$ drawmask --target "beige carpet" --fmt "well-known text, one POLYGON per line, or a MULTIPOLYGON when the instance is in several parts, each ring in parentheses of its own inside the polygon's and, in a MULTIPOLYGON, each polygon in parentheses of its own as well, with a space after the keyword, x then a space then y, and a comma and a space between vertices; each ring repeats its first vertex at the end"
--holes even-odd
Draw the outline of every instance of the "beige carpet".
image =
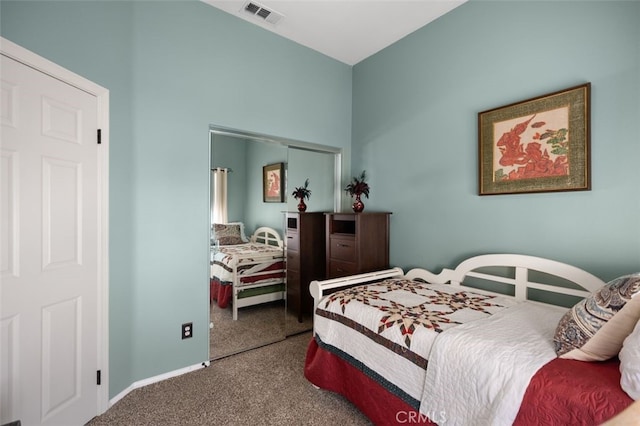
POLYGON ((274 302, 251 306, 239 309, 238 318, 235 322, 232 318, 232 310, 230 306, 224 309, 220 308, 215 302, 210 306, 210 320, 214 325, 210 332, 210 359, 216 359, 282 340, 287 336, 298 334, 302 332, 312 330, 313 326, 311 315, 306 315, 300 323, 297 316, 289 312, 285 313, 285 302, 281 300, 274 302))
POLYGON ((278 301, 239 309, 238 318, 235 322, 232 318, 232 310, 231 306, 224 309, 220 308, 215 302, 210 306, 210 317, 213 327, 210 331, 210 358, 215 359, 282 340, 286 337, 285 330, 285 310, 284 301, 278 301))
POLYGON ((312 333, 304 333, 270 345, 248 351, 212 362, 209 367, 133 391, 103 414, 89 422, 89 426, 114 425, 334 425, 367 425, 371 424, 357 409, 339 395, 314 388, 303 376, 304 359, 307 345, 312 333))

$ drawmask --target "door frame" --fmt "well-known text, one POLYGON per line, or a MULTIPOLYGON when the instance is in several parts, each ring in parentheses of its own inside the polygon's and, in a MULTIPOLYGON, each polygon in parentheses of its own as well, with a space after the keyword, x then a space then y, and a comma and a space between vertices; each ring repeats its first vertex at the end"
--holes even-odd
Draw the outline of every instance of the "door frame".
POLYGON ((98 322, 96 331, 98 344, 97 352, 98 360, 98 367, 101 372, 101 385, 97 387, 97 415, 104 413, 109 407, 109 280, 109 147, 109 94, 108 90, 18 45, 0 36, 0 53, 21 63, 96 97, 98 112, 98 127, 101 131, 101 141, 102 149, 98 150, 98 189, 100 193, 98 199, 99 231, 98 240, 98 278, 97 289, 98 322))

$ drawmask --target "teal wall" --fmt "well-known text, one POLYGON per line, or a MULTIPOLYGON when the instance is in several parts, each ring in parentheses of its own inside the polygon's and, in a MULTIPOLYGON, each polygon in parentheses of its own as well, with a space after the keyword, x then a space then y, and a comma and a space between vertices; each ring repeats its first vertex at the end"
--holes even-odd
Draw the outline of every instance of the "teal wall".
MULTIPOLYGON (((244 218, 247 232, 252 232, 260 226, 268 226, 278 231, 283 238, 283 225, 284 221, 282 212, 285 210, 286 203, 282 202, 269 202, 265 203, 263 200, 263 166, 279 163, 284 163, 286 177, 287 155, 287 147, 266 143, 251 141, 250 146, 247 152, 247 162, 248 168, 246 171, 247 180, 246 197, 246 209, 244 218)), ((286 182, 283 182, 281 190, 286 192, 286 182)))
POLYGON ((0 6, 0 29, 2 36, 110 90, 110 383, 110 395, 115 396, 134 382, 205 361, 208 357, 208 318, 209 128, 211 124, 349 149, 351 133, 351 68, 195 0, 178 2, 114 1, 1 1, 0 6), (180 340, 180 323, 194 321, 194 339, 180 340))
POLYGON ((288 156, 287 187, 287 200, 286 209, 289 211, 297 211, 298 200, 291 196, 294 188, 304 186, 305 179, 309 179, 309 187, 311 194, 309 198, 305 200, 307 207, 307 212, 314 212, 333 211, 334 207, 335 155, 328 153, 323 153, 305 150, 295 149, 289 149, 288 156))
MULTIPOLYGON (((247 180, 246 171, 249 169, 246 163, 247 157, 247 150, 250 143, 248 140, 234 137, 219 135, 212 136, 211 163, 212 167, 230 168, 232 172, 228 174, 227 184, 228 196, 228 218, 229 222, 244 221, 244 213, 246 209, 246 192, 247 180)), ((251 230, 248 229, 245 231, 250 234, 251 230)))
POLYGON ((421 266, 436 270, 453 266, 460 260, 479 253, 510 252, 538 255, 574 264, 606 279, 640 269, 640 125, 640 1, 513 2, 472 0, 357 65, 353 69, 353 91, 352 170, 368 170, 372 192, 366 208, 393 211, 391 222, 391 263, 404 267, 421 266), (488 196, 477 196, 477 113, 586 82, 592 82, 591 115, 592 191, 488 196))
POLYGON ((284 211, 297 211, 298 202, 291 194, 295 186, 303 186, 305 179, 309 179, 312 198, 307 200, 308 211, 330 211, 334 210, 335 158, 334 153, 318 152, 307 149, 288 147, 279 143, 267 142, 256 139, 215 134, 212 138, 211 163, 213 167, 226 167, 234 170, 228 176, 228 217, 230 222, 239 221, 246 223, 245 229, 248 236, 260 226, 268 226, 277 230, 284 238, 284 211), (281 203, 263 203, 262 187, 263 183, 263 166, 276 163, 284 163, 285 171, 283 186, 285 201, 281 203))

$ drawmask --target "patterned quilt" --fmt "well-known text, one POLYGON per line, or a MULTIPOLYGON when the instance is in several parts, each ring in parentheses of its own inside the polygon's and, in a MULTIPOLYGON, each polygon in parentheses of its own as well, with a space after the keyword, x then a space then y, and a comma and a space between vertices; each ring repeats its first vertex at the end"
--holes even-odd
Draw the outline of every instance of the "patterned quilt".
POLYGON ((403 279, 390 279, 378 283, 355 287, 331 294, 321 301, 316 311, 315 331, 318 342, 321 346, 348 361, 412 406, 418 410, 424 386, 425 374, 430 353, 434 342, 440 333, 458 325, 488 317, 517 303, 513 298, 487 295, 467 291, 448 285, 431 284, 403 279))
POLYGON ((256 283, 262 280, 268 280, 273 281, 274 277, 283 277, 284 262, 283 264, 284 253, 282 248, 256 243, 247 243, 238 245, 222 246, 217 253, 214 254, 211 264, 211 277, 216 278, 223 284, 232 284, 234 278, 233 273, 234 267, 236 267, 240 284, 256 283), (258 275, 253 274, 273 270, 279 271, 272 274, 258 275))

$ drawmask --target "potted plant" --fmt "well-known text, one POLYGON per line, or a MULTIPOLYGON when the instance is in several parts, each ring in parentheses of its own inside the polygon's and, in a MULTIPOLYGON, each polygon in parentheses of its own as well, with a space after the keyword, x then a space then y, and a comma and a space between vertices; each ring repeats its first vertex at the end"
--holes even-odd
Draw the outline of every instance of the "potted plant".
POLYGON ((364 204, 361 200, 361 196, 365 195, 368 199, 370 187, 366 181, 366 171, 363 170, 359 177, 353 177, 351 182, 345 187, 345 190, 350 196, 355 197, 355 201, 352 206, 354 212, 361 212, 364 208, 364 204))
POLYGON ((308 187, 309 183, 308 177, 305 181, 304 186, 296 187, 292 193, 293 197, 299 200, 299 203, 297 207, 299 212, 305 212, 307 207, 304 200, 310 198, 311 191, 308 187))

